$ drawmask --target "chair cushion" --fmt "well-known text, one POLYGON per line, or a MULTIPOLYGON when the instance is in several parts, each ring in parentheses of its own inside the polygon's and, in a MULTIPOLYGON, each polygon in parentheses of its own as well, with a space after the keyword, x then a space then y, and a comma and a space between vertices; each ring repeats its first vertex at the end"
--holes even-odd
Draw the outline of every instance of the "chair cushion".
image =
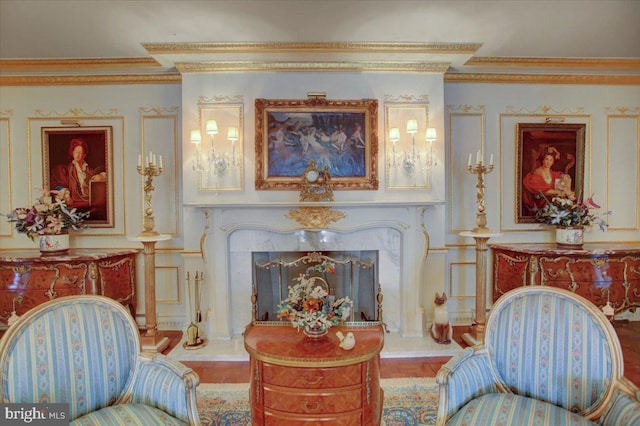
POLYGON ((92 425, 121 425, 125 424, 134 425, 179 425, 183 426, 189 424, 180 421, 161 410, 147 405, 137 404, 119 404, 113 406, 107 407, 83 416, 71 422, 70 425, 78 426, 81 425, 87 426, 92 425))
POLYGON ((487 325, 486 345, 492 364, 508 389, 517 394, 549 402, 580 414, 589 412, 601 402, 614 379, 614 344, 609 342, 605 324, 576 299, 563 294, 551 294, 540 292, 519 293, 516 297, 509 298, 506 304, 494 307, 487 325))
POLYGON ((541 401, 513 394, 490 393, 474 399, 467 403, 453 416, 448 420, 447 425, 479 425, 483 426, 490 425, 498 426, 503 425, 552 425, 556 426, 569 425, 598 425, 560 407, 541 401))

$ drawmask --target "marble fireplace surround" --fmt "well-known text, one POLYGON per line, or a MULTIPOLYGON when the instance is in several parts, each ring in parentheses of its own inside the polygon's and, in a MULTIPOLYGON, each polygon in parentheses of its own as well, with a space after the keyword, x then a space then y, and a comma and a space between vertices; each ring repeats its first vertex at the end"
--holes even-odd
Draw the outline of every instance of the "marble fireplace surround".
POLYGON ((383 296, 383 319, 390 331, 405 337, 423 337, 426 333, 423 309, 420 305, 425 288, 424 269, 429 240, 429 226, 424 221, 426 209, 443 202, 375 203, 370 202, 290 203, 272 203, 248 204, 184 205, 188 207, 202 210, 206 218, 205 227, 200 243, 209 284, 203 294, 203 305, 209 307, 210 313, 204 324, 206 338, 213 340, 229 340, 241 334, 251 319, 252 268, 251 253, 257 251, 308 251, 377 250, 379 254, 379 279, 383 296))

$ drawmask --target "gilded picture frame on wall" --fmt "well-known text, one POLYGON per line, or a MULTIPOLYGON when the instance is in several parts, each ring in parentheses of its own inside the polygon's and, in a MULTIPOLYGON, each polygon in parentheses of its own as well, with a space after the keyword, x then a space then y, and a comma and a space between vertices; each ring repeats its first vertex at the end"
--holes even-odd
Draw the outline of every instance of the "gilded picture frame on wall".
POLYGON ((112 137, 113 131, 111 126, 92 126, 79 128, 57 127, 42 127, 42 133, 43 187, 52 190, 63 191, 68 205, 83 212, 87 211, 91 214, 85 221, 88 227, 101 228, 111 228, 115 226, 114 222, 113 187, 112 137))
POLYGON ((550 199, 561 190, 575 193, 579 198, 584 196, 583 187, 585 152, 585 137, 586 125, 582 123, 569 124, 561 123, 518 123, 516 127, 517 139, 516 197, 516 223, 537 223, 535 212, 546 204, 545 196, 550 199))
POLYGON ((302 100, 272 99, 255 99, 255 123, 256 127, 255 144, 255 190, 300 190, 301 177, 311 161, 315 161, 318 167, 328 167, 332 177, 332 186, 334 190, 378 190, 377 158, 378 152, 377 119, 378 105, 377 99, 349 100, 328 100, 323 97, 312 97, 302 100))

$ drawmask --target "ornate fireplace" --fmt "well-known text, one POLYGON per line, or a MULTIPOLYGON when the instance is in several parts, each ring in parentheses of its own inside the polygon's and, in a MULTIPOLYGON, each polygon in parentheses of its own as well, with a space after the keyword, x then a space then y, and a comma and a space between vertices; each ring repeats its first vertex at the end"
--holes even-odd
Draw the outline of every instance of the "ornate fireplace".
MULTIPOLYGON (((207 306, 209 313, 204 323, 206 336, 210 339, 230 339, 235 335, 240 335, 253 318, 252 300, 254 292, 255 263, 277 265, 278 253, 307 254, 317 252, 343 261, 351 254, 364 262, 372 258, 375 267, 368 271, 362 267, 358 273, 369 281, 369 293, 361 297, 370 301, 362 311, 366 317, 377 316, 379 308, 383 309, 385 324, 390 332, 397 332, 403 337, 420 337, 426 334, 425 306, 432 305, 432 291, 425 289, 429 284, 427 255, 429 251, 429 222, 429 215, 440 216, 435 211, 440 203, 418 202, 408 203, 335 202, 331 203, 280 203, 209 205, 190 205, 205 212, 205 233, 200 237, 207 278, 203 296, 203 306, 207 306), (385 296, 381 307, 373 296, 379 291, 385 296)), ((270 287, 270 300, 259 303, 257 317, 273 317, 273 304, 280 300, 290 282, 291 276, 276 281, 283 287, 275 291, 270 287)), ((277 267, 268 273, 277 275, 277 267)))

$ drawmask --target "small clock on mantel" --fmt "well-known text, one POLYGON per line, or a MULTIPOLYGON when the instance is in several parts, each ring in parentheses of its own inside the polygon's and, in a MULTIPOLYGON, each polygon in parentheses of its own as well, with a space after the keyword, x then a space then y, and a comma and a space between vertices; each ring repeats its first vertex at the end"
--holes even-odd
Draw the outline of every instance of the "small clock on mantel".
POLYGON ((308 166, 302 175, 302 181, 300 193, 300 201, 333 201, 333 192, 331 186, 331 175, 327 165, 323 169, 319 169, 315 161, 310 160, 308 166))

